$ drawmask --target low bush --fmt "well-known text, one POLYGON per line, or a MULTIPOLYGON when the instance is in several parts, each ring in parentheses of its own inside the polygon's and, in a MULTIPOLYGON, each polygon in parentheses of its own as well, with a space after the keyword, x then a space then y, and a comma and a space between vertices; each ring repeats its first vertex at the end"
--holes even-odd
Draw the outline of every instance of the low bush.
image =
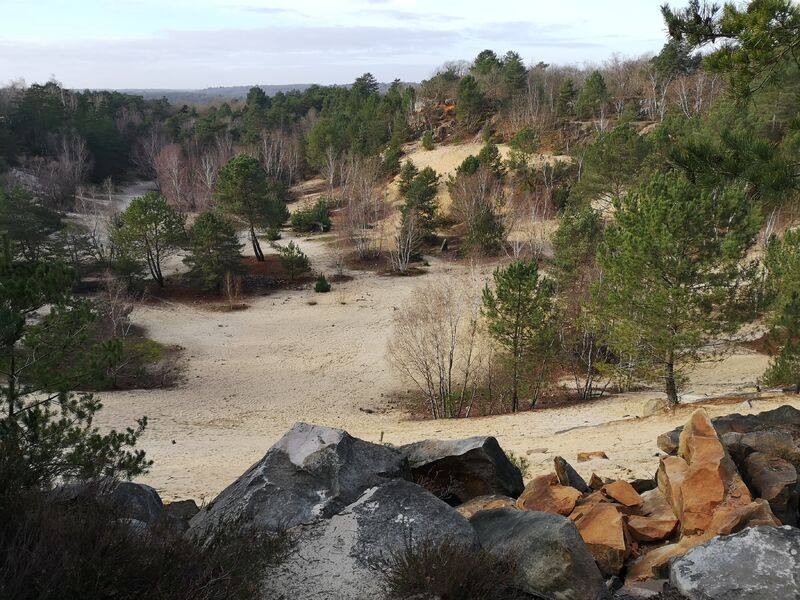
POLYGON ((331 224, 330 213, 327 201, 323 199, 319 199, 314 205, 300 209, 292 214, 290 220, 291 226, 294 231, 302 232, 319 231, 329 231, 331 224))
POLYGON ((314 287, 314 291, 318 293, 326 293, 331 290, 331 286, 324 275, 320 275, 316 281, 314 287))
POLYGON ((268 568, 279 561, 288 547, 287 537, 251 532, 228 531, 207 545, 200 545, 183 536, 167 521, 144 530, 97 501, 83 498, 66 502, 49 501, 44 494, 33 494, 15 508, 6 507, 0 517, 0 597, 18 600, 49 600, 101 598, 167 600, 220 600, 232 598, 243 600, 261 598, 258 585, 268 568))
POLYGON ((433 132, 427 131, 422 135, 422 146, 426 151, 430 151, 434 149, 434 141, 432 133, 433 132))
POLYGON ((516 569, 513 562, 496 557, 483 550, 476 550, 455 544, 438 545, 430 542, 424 542, 416 545, 407 544, 406 548, 390 558, 384 572, 387 597, 396 600, 412 598, 437 598, 443 600, 519 600, 528 597, 513 587, 516 569))

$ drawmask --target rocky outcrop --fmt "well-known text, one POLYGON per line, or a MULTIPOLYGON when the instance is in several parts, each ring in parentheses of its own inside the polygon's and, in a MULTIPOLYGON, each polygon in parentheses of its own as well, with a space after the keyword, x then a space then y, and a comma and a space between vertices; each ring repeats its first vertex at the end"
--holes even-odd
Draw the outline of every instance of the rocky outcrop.
POLYGON ((616 575, 621 571, 629 554, 627 527, 622 515, 615 505, 611 503, 598 502, 594 504, 574 522, 578 530, 601 571, 606 575, 616 575))
POLYGON ((515 507, 516 501, 512 498, 497 494, 492 495, 482 496, 473 499, 457 507, 456 510, 466 518, 470 518, 482 510, 492 510, 500 508, 515 507))
POLYGON ((270 598, 301 598, 311 600, 361 600, 384 597, 382 571, 393 556, 424 541, 434 544, 460 544, 477 550, 480 546, 476 533, 468 521, 451 507, 423 488, 407 481, 396 480, 366 490, 352 503, 332 517, 295 529, 296 542, 289 556, 264 580, 264 590, 270 598))
POLYGON ((334 515, 359 498, 367 489, 379 486, 393 479, 410 477, 406 459, 398 450, 354 438, 342 430, 301 423, 297 423, 256 463, 193 518, 190 523, 190 533, 199 537, 209 536, 221 525, 239 525, 273 531, 288 529, 334 515))
POLYGON ((793 464, 781 458, 758 452, 754 452, 745 459, 745 475, 754 491, 760 497, 768 501, 773 512, 784 524, 797 526, 798 517, 798 478, 797 471, 793 464))
POLYGON ((560 484, 564 486, 568 486, 574 488, 583 493, 589 493, 591 489, 584 480, 564 458, 558 456, 554 458, 554 468, 560 484))
POLYGON ((522 493, 524 486, 521 473, 517 467, 513 465, 494 437, 473 437, 460 440, 428 440, 406 445, 399 448, 400 452, 407 458, 415 481, 442 499, 455 506, 479 496, 494 494, 500 494, 516 498, 522 493))
POLYGON ((555 473, 534 478, 525 488, 523 492, 517 500, 517 507, 524 510, 556 513, 565 516, 569 515, 575 507, 577 500, 582 496, 579 491, 571 487, 561 485, 555 473))
POLYGON ((632 486, 627 482, 622 480, 618 480, 603 486, 602 491, 609 497, 615 501, 627 507, 632 507, 641 505, 643 501, 641 497, 632 486))
POLYGON ((719 439, 706 412, 701 409, 694 412, 680 436, 678 456, 669 456, 662 459, 658 474, 659 488, 667 499, 679 520, 684 535, 701 534, 711 531, 714 536, 720 532, 712 530, 712 520, 719 517, 722 512, 732 512, 753 502, 751 494, 719 439))
POLYGON ((651 550, 635 562, 629 570, 628 577, 632 579, 646 579, 663 572, 670 560, 707 541, 716 535, 733 533, 748 527, 763 525, 780 526, 765 499, 753 499, 735 465, 722 444, 706 412, 700 409, 693 413, 689 421, 680 433, 677 456, 662 457, 658 474, 659 489, 680 523, 681 539, 675 543, 651 550))
POLYGON ((715 599, 734 600, 800 598, 800 530, 785 526, 780 528, 772 527, 757 527, 746 529, 734 535, 716 537, 690 550, 683 556, 672 563, 669 570, 670 585, 689 600, 702 600, 715 599))
POLYGON ((484 549, 499 556, 510 558, 517 566, 517 587, 523 592, 547 599, 568 600, 595 600, 609 597, 600 572, 574 524, 569 519, 553 514, 515 510, 510 508, 479 512, 470 520, 484 549))

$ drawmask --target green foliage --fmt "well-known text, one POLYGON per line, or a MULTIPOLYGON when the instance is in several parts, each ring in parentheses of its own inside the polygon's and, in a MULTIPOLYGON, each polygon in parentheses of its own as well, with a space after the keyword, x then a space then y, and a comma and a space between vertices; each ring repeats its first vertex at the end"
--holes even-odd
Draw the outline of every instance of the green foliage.
POLYGON ((147 267, 154 281, 163 288, 165 282, 162 271, 162 261, 175 254, 185 241, 185 218, 171 208, 164 197, 153 191, 133 200, 128 208, 120 214, 112 234, 113 241, 120 249, 123 255, 147 267))
POLYGON ((517 132, 511 139, 509 144, 512 149, 527 155, 532 155, 538 151, 539 147, 539 138, 535 131, 529 127, 524 127, 517 132))
POLYGON ((661 371, 670 402, 677 402, 676 375, 683 366, 701 359, 701 350, 711 335, 734 331, 739 322, 732 313, 744 275, 741 264, 759 228, 760 216, 739 186, 710 192, 693 185, 679 174, 672 173, 656 177, 615 202, 615 222, 608 226, 599 257, 603 272, 603 282, 596 290, 598 306, 602 307, 610 329, 609 342, 612 347, 638 358, 639 363, 661 371))
POLYGON ((434 141, 432 132, 426 131, 422 137, 422 146, 426 151, 430 151, 434 149, 434 141))
POLYGON ((769 339, 778 346, 777 352, 772 358, 768 369, 763 378, 765 385, 793 385, 800 393, 800 230, 788 230, 782 239, 773 238, 769 243, 764 261, 768 273, 767 286, 770 303, 770 316, 771 328, 769 339))
POLYGON ((578 115, 583 118, 595 118, 600 116, 604 111, 610 100, 610 96, 604 79, 602 75, 599 71, 594 71, 589 77, 577 97, 575 104, 575 109, 578 115))
POLYGON ((603 224, 599 214, 588 205, 574 207, 567 207, 559 220, 559 225, 552 238, 553 252, 554 256, 552 262, 554 277, 562 289, 574 286, 582 287, 580 283, 587 283, 591 278, 588 272, 594 268, 597 249, 603 238, 603 224))
POLYGON ((281 182, 268 178, 264 170, 256 158, 248 155, 238 155, 231 159, 219 172, 214 194, 215 199, 222 210, 238 217, 245 221, 249 229, 252 246, 257 260, 263 261, 264 257, 255 231, 256 227, 278 227, 288 219, 289 215, 285 202, 286 192, 285 186, 281 182))
POLYGON ((228 273, 236 275, 244 272, 241 253, 242 245, 239 241, 234 226, 226 219, 217 213, 209 211, 199 215, 188 232, 189 244, 189 253, 182 261, 189 267, 188 278, 202 289, 220 291, 224 277, 228 273))
POLYGON ((279 256, 280 262, 283 268, 289 275, 292 280, 298 275, 306 272, 310 270, 310 262, 308 258, 294 242, 290 241, 287 245, 279 248, 279 256))
POLYGON ((582 202, 587 203, 599 200, 607 202, 620 195, 640 178, 648 166, 647 160, 651 148, 648 140, 638 134, 630 124, 621 124, 611 130, 598 134, 586 149, 584 155, 582 179, 571 189, 572 196, 582 202))
POLYGON ((732 92, 739 98, 745 98, 768 85, 779 85, 786 64, 799 65, 797 54, 800 36, 800 8, 790 0, 753 0, 746 4, 727 2, 721 7, 716 3, 698 0, 690 0, 686 9, 674 10, 665 4, 661 9, 670 34, 676 41, 684 41, 694 48, 712 44, 716 47, 704 57, 707 68, 727 75, 732 92))
POLYGON ((405 218, 413 214, 424 236, 431 236, 439 221, 439 207, 436 199, 440 176, 430 167, 426 167, 416 175, 407 187, 404 195, 405 199, 401 210, 405 218))
POLYGON ((483 119, 486 109, 486 99, 481 91, 477 81, 473 76, 467 75, 461 79, 458 86, 456 114, 457 120, 466 127, 470 129, 477 128, 483 119))
POLYGON ((314 291, 318 293, 326 293, 331 290, 331 286, 323 273, 317 279, 314 286, 314 291))
POLYGON ((315 204, 298 210, 290 216, 290 222, 293 230, 299 232, 308 232, 316 230, 325 231, 329 230, 331 225, 330 212, 328 205, 325 199, 319 198, 315 204))
POLYGON ((483 292, 483 309, 490 335, 505 350, 511 373, 512 389, 512 411, 518 411, 520 391, 530 399, 530 407, 534 407, 539 396, 548 365, 554 355, 556 335, 555 287, 551 279, 540 276, 535 261, 514 261, 504 268, 496 269, 493 276, 495 288, 493 292, 487 285, 483 292))
POLYGON ((459 544, 447 544, 437 545, 427 540, 415 545, 409 541, 405 549, 393 555, 389 560, 385 572, 387 597, 393 600, 404 600, 410 598, 441 598, 479 600, 521 600, 525 596, 515 589, 516 568, 508 559, 498 558, 483 550, 474 550, 459 544))
POLYGON ((12 245, 12 254, 17 257, 29 262, 34 263, 42 259, 46 252, 49 239, 54 233, 63 227, 61 217, 57 212, 36 203, 31 195, 18 187, 7 191, 0 189, 0 232, 6 232, 12 245))
POLYGON ((527 70, 519 54, 513 51, 508 51, 503 58, 502 65, 502 73, 506 96, 509 97, 519 93, 525 89, 527 82, 527 70))
POLYGON ((557 115, 564 117, 574 115, 575 106, 575 102, 577 95, 577 91, 573 80, 567 77, 560 86, 557 102, 557 115))
POLYGON ((404 196, 419 171, 412 161, 410 159, 405 161, 402 166, 399 174, 398 187, 400 194, 404 196))
POLYGON ((73 274, 58 263, 23 265, 6 263, 0 264, 0 365, 4 378, 0 386, 0 400, 3 407, 0 422, 0 506, 29 490, 47 487, 57 481, 105 475, 130 477, 142 473, 149 465, 142 452, 133 449, 146 424, 146 419, 140 419, 136 427, 120 432, 113 430, 101 433, 93 424, 94 416, 103 405, 89 394, 70 394, 71 390, 105 370, 119 359, 120 346, 117 341, 88 345, 88 330, 95 317, 90 302, 76 299, 70 292, 73 274), (36 319, 43 310, 45 316, 36 319))
POLYGON ((518 468, 523 478, 528 478, 531 465, 530 460, 526 457, 522 455, 518 455, 513 452, 509 451, 506 454, 510 462, 517 468, 518 468))

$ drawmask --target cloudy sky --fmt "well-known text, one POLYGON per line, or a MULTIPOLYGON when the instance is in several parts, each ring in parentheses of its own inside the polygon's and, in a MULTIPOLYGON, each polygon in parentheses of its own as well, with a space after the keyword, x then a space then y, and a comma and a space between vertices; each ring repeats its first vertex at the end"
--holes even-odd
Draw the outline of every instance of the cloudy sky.
POLYGON ((29 84, 54 77, 71 88, 198 88, 229 85, 348 82, 368 70, 380 80, 418 81, 429 76, 435 67, 448 60, 472 58, 483 48, 518 51, 527 62, 570 63, 601 62, 615 52, 632 57, 659 50, 666 38, 658 7, 663 0, 169 0, 0 0, 0 83, 23 77, 29 84))

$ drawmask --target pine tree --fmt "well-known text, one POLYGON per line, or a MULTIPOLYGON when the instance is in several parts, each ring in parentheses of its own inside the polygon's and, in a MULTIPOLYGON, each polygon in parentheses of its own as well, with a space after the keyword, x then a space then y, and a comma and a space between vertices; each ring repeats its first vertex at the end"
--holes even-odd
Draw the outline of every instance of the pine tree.
POLYGON ((189 244, 189 253, 183 261, 189 268, 189 278, 203 289, 220 291, 226 273, 237 275, 243 272, 241 249, 242 245, 239 241, 234 227, 229 221, 217 213, 209 211, 199 215, 188 232, 189 244))
POLYGON ((152 191, 141 197, 134 198, 128 208, 120 214, 112 235, 113 240, 124 256, 146 266, 155 282, 162 288, 165 283, 162 268, 163 261, 177 252, 185 241, 185 222, 184 217, 171 208, 164 197, 152 191))
POLYGON ((574 115, 574 105, 577 92, 573 80, 568 78, 563 81, 559 90, 556 109, 559 116, 569 116, 574 115))
POLYGON ((483 311, 488 323, 489 334, 505 349, 510 366, 512 387, 512 411, 516 412, 519 407, 519 397, 521 389, 529 393, 531 409, 535 406, 548 363, 555 353, 556 329, 555 287, 551 280, 539 275, 536 263, 532 261, 514 261, 506 267, 496 269, 494 273, 495 291, 486 286, 483 292, 483 311))
POLYGON ((662 375, 669 402, 678 403, 677 384, 683 367, 704 358, 701 351, 711 336, 735 330, 739 322, 733 310, 738 299, 736 294, 744 280, 741 262, 752 244, 761 222, 758 214, 740 186, 711 191, 698 188, 676 173, 658 176, 614 203, 615 221, 608 227, 599 257, 603 273, 603 286, 597 289, 596 302, 605 314, 611 346, 638 357, 639 363, 662 375))
POLYGON ((405 201, 401 209, 404 218, 413 213, 415 217, 417 225, 420 229, 423 236, 431 236, 437 226, 439 206, 436 200, 440 176, 430 167, 426 167, 417 174, 405 191, 405 201))
POLYGON ((595 118, 602 115, 609 101, 610 97, 605 81, 602 75, 599 71, 594 71, 589 77, 577 97, 575 104, 576 112, 583 118, 595 118))
POLYGON ((310 262, 306 254, 291 240, 287 245, 279 248, 279 259, 283 268, 289 275, 292 280, 298 275, 310 270, 310 262))
POLYGON ((254 253, 258 261, 264 261, 264 256, 256 234, 256 227, 268 228, 281 226, 290 217, 284 201, 286 193, 285 187, 279 182, 268 178, 264 170, 256 158, 248 155, 237 155, 219 170, 214 196, 221 209, 244 220, 247 224, 254 253))

